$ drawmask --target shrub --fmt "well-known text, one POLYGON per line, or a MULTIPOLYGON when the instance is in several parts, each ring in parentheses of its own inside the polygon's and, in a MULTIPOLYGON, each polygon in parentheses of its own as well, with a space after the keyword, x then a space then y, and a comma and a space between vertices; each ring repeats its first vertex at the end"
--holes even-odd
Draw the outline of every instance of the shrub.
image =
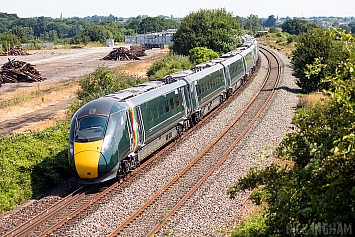
POLYGON ((78 99, 72 101, 69 110, 70 115, 74 114, 77 109, 78 109, 86 103, 103 96, 124 89, 128 88, 141 83, 145 82, 147 79, 134 75, 130 75, 123 73, 116 73, 106 67, 98 67, 93 73, 86 76, 79 81, 79 90, 77 91, 78 99))
POLYGON ((195 47, 189 51, 189 58, 190 62, 194 65, 201 63, 206 62, 214 58, 218 58, 219 57, 218 53, 213 51, 212 49, 208 49, 207 47, 195 47))
POLYGON ((155 79, 162 78, 167 75, 172 73, 188 69, 192 67, 192 65, 188 57, 184 56, 175 55, 171 54, 172 55, 165 56, 164 58, 153 63, 153 65, 148 69, 147 74, 150 80, 155 79))
POLYGON ((64 122, 40 132, 30 132, 26 134, 17 135, 13 134, 0 138, 0 161, 0 213, 12 209, 15 205, 23 203, 25 201, 38 195, 42 192, 57 185, 63 180, 71 176, 68 165, 67 156, 67 141, 69 126, 69 122, 64 122))

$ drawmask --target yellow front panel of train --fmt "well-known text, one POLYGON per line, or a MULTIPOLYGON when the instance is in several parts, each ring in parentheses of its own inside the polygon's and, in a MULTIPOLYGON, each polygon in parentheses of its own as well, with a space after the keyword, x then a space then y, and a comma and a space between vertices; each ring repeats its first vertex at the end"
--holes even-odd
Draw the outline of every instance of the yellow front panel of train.
POLYGON ((90 179, 91 178, 97 178, 98 176, 98 166, 103 140, 98 140, 100 141, 82 143, 76 142, 74 144, 74 155, 76 170, 80 178, 86 179, 86 178, 90 179))

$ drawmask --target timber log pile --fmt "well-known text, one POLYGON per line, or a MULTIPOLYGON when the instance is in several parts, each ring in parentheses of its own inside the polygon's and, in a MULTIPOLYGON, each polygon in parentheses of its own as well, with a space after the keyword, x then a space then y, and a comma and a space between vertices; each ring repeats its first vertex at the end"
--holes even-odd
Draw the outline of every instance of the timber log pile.
POLYGON ((130 46, 130 53, 131 53, 136 56, 138 57, 145 56, 146 56, 145 49, 146 48, 142 45, 138 44, 134 44, 130 46))
POLYGON ((144 46, 140 45, 132 45, 129 49, 125 47, 114 48, 108 55, 103 58, 103 60, 112 60, 119 61, 136 60, 140 60, 140 58, 138 57, 145 56, 146 56, 144 46))
POLYGON ((41 76, 39 72, 31 64, 13 59, 13 60, 8 59, 8 62, 3 65, 0 70, 0 87, 2 83, 8 83, 27 82, 37 82, 45 80, 41 76))
POLYGON ((30 55, 27 51, 22 48, 21 47, 17 45, 12 45, 14 46, 11 46, 9 51, 2 53, 0 53, 0 56, 11 56, 26 55, 30 55))

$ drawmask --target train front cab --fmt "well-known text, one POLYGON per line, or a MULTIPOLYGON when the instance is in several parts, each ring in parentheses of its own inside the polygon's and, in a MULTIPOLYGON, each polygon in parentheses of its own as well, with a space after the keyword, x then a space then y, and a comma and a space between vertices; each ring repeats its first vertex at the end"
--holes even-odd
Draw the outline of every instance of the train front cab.
POLYGON ((111 107, 111 110, 107 113, 107 108, 104 112, 105 103, 99 103, 108 98, 104 98, 99 102, 95 101, 79 110, 73 118, 71 122, 69 141, 69 163, 76 176, 78 183, 96 183, 105 181, 116 177, 118 169, 120 166, 120 161, 129 154, 129 136, 127 122, 126 120, 127 116, 124 109, 116 104, 108 103, 106 107, 111 107))

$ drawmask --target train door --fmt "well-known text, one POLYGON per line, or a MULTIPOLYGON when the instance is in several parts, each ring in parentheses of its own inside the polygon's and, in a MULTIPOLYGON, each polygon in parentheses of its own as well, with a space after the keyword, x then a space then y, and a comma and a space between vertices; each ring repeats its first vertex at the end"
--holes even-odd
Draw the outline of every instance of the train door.
POLYGON ((129 125, 130 127, 130 144, 131 152, 136 152, 138 148, 144 145, 145 141, 145 129, 140 106, 135 106, 130 103, 130 107, 128 111, 128 117, 127 115, 129 125))
POLYGON ((199 100, 197 92, 197 82, 198 84, 197 80, 191 83, 191 95, 193 107, 194 110, 198 110, 200 106, 199 105, 199 100))
POLYGON ((185 92, 186 88, 186 86, 180 88, 182 97, 182 105, 184 109, 186 119, 187 117, 188 119, 189 113, 189 108, 190 106, 188 104, 188 97, 186 97, 187 92, 186 94, 185 92))
POLYGON ((226 91, 228 92, 228 96, 230 96, 233 92, 232 84, 232 80, 229 68, 231 64, 230 64, 226 66, 222 64, 223 68, 223 74, 224 74, 223 76, 226 83, 226 91))

